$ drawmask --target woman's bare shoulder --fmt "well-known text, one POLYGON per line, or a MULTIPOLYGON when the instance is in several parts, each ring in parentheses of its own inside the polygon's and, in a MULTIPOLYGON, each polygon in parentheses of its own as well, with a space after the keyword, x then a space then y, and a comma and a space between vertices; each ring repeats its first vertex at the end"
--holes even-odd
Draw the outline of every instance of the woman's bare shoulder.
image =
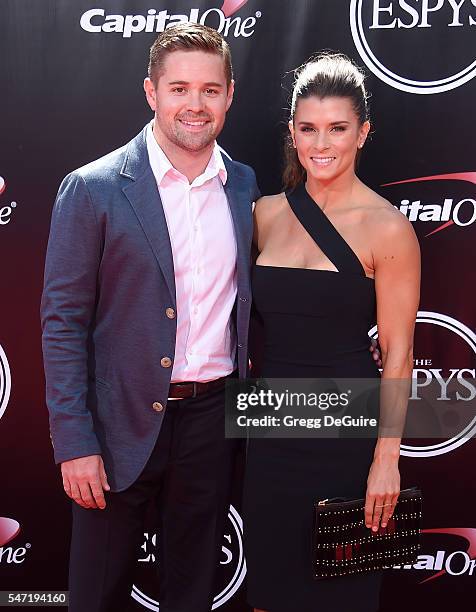
POLYGON ((371 189, 366 187, 362 195, 362 202, 366 215, 366 221, 369 228, 372 232, 378 232, 382 237, 395 238, 398 234, 403 235, 414 232, 412 225, 404 215, 390 202, 371 189))
POLYGON ((365 217, 366 235, 375 257, 381 256, 387 256, 389 252, 395 253, 399 252, 418 253, 419 249, 418 242, 414 229, 411 223, 404 214, 388 201, 372 190, 368 188, 368 190, 363 199, 365 211, 365 217))
POLYGON ((264 196, 260 197, 256 202, 255 213, 262 214, 271 214, 280 210, 285 206, 287 201, 284 193, 279 193, 279 194, 264 196))

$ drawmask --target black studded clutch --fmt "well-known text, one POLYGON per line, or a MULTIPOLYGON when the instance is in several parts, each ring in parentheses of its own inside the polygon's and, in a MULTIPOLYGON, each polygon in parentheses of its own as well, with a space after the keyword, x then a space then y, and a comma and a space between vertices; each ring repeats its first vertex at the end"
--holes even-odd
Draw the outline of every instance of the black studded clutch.
POLYGON ((364 513, 365 499, 343 501, 341 497, 315 502, 313 540, 313 574, 316 579, 320 579, 382 569, 396 565, 415 563, 420 547, 420 538, 422 503, 422 493, 417 487, 401 490, 394 512, 385 529, 381 528, 375 533, 365 526, 364 513))

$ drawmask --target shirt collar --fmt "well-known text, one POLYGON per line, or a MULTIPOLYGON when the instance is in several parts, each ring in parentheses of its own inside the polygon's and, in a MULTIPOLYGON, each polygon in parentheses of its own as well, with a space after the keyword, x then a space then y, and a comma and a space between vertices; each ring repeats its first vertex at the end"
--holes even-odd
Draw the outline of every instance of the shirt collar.
MULTIPOLYGON (((179 180, 183 179, 187 180, 180 172, 175 169, 155 139, 153 132, 153 120, 146 131, 146 142, 149 159, 150 164, 158 186, 161 186, 166 175, 170 176, 179 180)), ((193 181, 192 186, 198 186, 202 185, 207 181, 218 176, 224 186, 227 180, 227 170, 218 144, 215 142, 211 157, 205 171, 193 181)))

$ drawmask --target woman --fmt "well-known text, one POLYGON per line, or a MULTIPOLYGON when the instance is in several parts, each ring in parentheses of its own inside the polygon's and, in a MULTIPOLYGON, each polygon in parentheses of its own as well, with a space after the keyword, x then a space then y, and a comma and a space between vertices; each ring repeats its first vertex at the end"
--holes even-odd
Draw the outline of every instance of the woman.
MULTIPOLYGON (((383 366, 382 379, 410 379, 413 362, 412 350, 414 326, 419 300, 420 262, 418 243, 410 222, 393 206, 362 183, 355 174, 356 160, 368 137, 370 127, 363 73, 344 55, 321 54, 298 70, 292 98, 289 145, 284 179, 287 193, 259 199, 255 208, 255 245, 259 253, 253 273, 253 294, 256 309, 264 323, 265 338, 263 378, 378 378, 380 374, 368 348, 368 331, 377 319, 383 366)), ((401 491, 398 464, 400 441, 399 437, 370 439, 250 439, 249 443, 245 487, 244 508, 249 602, 257 611, 278 612, 375 611, 378 607, 381 571, 315 581, 311 569, 312 508, 316 500, 333 497, 366 498, 365 524, 371 530, 386 526, 401 491)), ((407 395, 392 398, 401 417, 405 412, 407 395)))

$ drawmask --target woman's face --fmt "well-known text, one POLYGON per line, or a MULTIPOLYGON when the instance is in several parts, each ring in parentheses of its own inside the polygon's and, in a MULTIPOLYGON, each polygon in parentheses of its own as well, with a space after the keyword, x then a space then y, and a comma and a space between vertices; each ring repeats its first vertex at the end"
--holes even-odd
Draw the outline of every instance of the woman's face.
POLYGON ((343 97, 329 97, 322 99, 312 96, 298 101, 293 122, 288 123, 300 162, 307 172, 308 178, 326 182, 331 181, 347 173, 354 173, 356 152, 363 145, 370 129, 370 125, 368 121, 361 125, 352 104, 351 99, 343 97))

